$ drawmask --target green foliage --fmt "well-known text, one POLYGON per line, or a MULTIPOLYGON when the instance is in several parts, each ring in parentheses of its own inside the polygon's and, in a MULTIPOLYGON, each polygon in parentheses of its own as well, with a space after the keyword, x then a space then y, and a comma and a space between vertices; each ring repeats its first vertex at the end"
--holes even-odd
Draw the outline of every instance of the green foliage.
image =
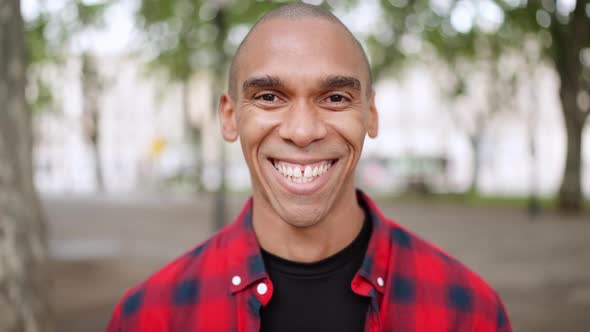
POLYGON ((104 14, 107 8, 111 5, 112 1, 105 1, 89 4, 81 0, 67 0, 59 11, 49 11, 43 4, 39 4, 39 12, 37 16, 25 22, 26 34, 26 42, 28 50, 29 74, 28 101, 33 112, 40 112, 54 109, 55 103, 52 93, 52 79, 45 75, 46 69, 51 66, 58 68, 62 67, 70 41, 76 36, 90 29, 95 29, 104 26, 104 14))
MULTIPOLYGON (((506 80, 497 86, 505 92, 516 91, 507 87, 514 86, 515 75, 499 75, 503 69, 499 65, 501 57, 517 55, 533 66, 545 62, 555 67, 563 81, 571 90, 590 91, 590 4, 589 0, 578 0, 573 8, 566 8, 560 1, 490 0, 483 1, 467 0, 449 0, 446 7, 443 1, 418 0, 380 0, 381 16, 378 21, 381 27, 366 40, 378 79, 406 67, 409 61, 429 61, 433 58, 443 61, 455 77, 456 86, 450 88, 451 96, 465 92, 465 75, 470 75, 469 71, 462 73, 459 67, 469 65, 479 68, 486 63, 490 68, 495 67, 491 74, 506 80), (458 27, 456 16, 461 10, 469 12, 462 22, 468 26, 458 27), (409 49, 408 41, 419 42, 419 51, 409 49), (496 22, 485 21, 491 11, 496 13, 496 22), (586 48, 587 59, 583 60, 581 55, 586 48), (383 38, 384 32, 392 38, 383 38)), ((511 95, 499 99, 507 100, 511 95)))
POLYGON ((46 59, 52 57, 46 41, 46 32, 48 20, 47 16, 44 13, 33 20, 29 22, 28 21, 26 34, 27 40, 26 40, 29 53, 29 63, 37 63, 42 62, 46 59))
POLYGON ((247 1, 227 0, 211 1, 189 0, 141 0, 136 17, 136 22, 143 35, 143 44, 147 53, 151 55, 150 68, 159 71, 163 71, 170 80, 177 81, 183 81, 188 79, 196 72, 203 70, 211 70, 216 78, 223 74, 230 58, 237 46, 228 40, 229 34, 234 33, 236 28, 250 26, 260 18, 264 13, 290 1, 247 1))
POLYGON ((33 113, 38 113, 46 111, 53 110, 55 102, 51 91, 51 87, 48 83, 48 81, 43 79, 39 76, 36 76, 34 82, 29 82, 30 87, 29 89, 33 91, 30 95, 31 97, 29 98, 30 108, 33 113))
POLYGON ((110 1, 106 1, 93 4, 86 4, 82 1, 78 0, 74 2, 75 7, 76 5, 77 18, 70 23, 77 28, 73 32, 78 32, 90 26, 99 27, 104 25, 104 11, 113 3, 110 1))
POLYGON ((449 1, 448 8, 440 9, 429 0, 380 0, 383 24, 393 33, 393 41, 379 42, 379 38, 372 37, 368 42, 373 53, 384 53, 385 56, 379 55, 378 67, 399 67, 399 63, 411 59, 419 58, 419 55, 409 56, 400 42, 405 36, 414 35, 427 44, 422 50, 433 50, 438 57, 451 64, 459 60, 485 58, 496 59, 507 52, 523 52, 523 44, 528 40, 536 41, 540 45, 538 57, 558 64, 563 49, 574 43, 578 49, 590 46, 590 31, 588 27, 575 26, 576 17, 585 15, 583 25, 590 26, 590 14, 586 13, 590 2, 578 0, 577 7, 569 13, 559 9, 555 1, 518 1, 490 0, 486 2, 495 8, 502 16, 496 27, 486 28, 478 24, 484 11, 490 8, 480 5, 486 1, 456 0, 449 1), (452 16, 464 5, 470 6, 475 12, 473 24, 467 31, 458 31, 452 23, 452 16))
POLYGON ((104 14, 107 8, 111 5, 111 1, 106 1, 90 4, 86 4, 81 0, 67 0, 59 11, 50 11, 44 7, 40 7, 38 15, 26 22, 26 32, 27 44, 29 51, 29 62, 33 64, 47 62, 57 62, 68 47, 68 43, 77 35, 90 29, 104 27, 104 14))

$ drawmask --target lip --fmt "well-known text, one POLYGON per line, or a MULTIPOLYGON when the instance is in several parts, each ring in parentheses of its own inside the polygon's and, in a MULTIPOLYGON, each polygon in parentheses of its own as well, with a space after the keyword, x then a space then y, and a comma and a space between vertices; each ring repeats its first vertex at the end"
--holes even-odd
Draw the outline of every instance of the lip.
POLYGON ((314 158, 304 157, 300 158, 291 156, 289 157, 271 157, 267 158, 272 162, 273 161, 278 161, 299 165, 306 165, 318 163, 324 161, 332 161, 334 162, 338 160, 338 158, 314 158))
POLYGON ((313 179, 313 181, 305 183, 296 183, 291 181, 279 172, 273 165, 274 158, 270 158, 266 160, 267 167, 271 167, 271 172, 278 182, 288 191, 294 194, 303 195, 307 195, 312 194, 322 189, 329 180, 334 169, 338 163, 339 159, 311 159, 275 158, 278 160, 296 164, 302 164, 302 165, 315 163, 327 160, 332 160, 334 164, 322 175, 313 179))

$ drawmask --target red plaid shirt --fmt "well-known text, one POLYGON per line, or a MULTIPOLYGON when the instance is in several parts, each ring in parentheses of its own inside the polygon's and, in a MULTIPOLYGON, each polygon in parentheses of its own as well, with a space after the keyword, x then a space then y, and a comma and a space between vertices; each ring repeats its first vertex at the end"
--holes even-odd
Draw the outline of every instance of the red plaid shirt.
MULTIPOLYGON (((252 202, 250 198, 235 221, 208 240, 164 267, 145 281, 127 292, 116 308, 108 328, 108 332, 154 331, 259 332, 260 322, 259 308, 268 304, 273 294, 273 286, 265 269, 259 246, 253 231, 251 218, 252 202)), ((367 314, 365 332, 398 331, 421 332, 446 331, 510 332, 511 328, 503 305, 497 294, 478 276, 441 250, 409 232, 384 216, 373 201, 359 191, 359 198, 369 209, 373 225, 373 231, 363 264, 350 284, 352 290, 359 295, 370 297, 371 301, 367 314)))

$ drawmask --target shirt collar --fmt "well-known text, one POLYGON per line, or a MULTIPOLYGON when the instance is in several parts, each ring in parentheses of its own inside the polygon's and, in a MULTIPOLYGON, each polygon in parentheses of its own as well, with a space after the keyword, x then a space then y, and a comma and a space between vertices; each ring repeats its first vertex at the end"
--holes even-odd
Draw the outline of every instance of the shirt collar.
MULTIPOLYGON (((232 294, 248 287, 255 282, 268 277, 258 242, 252 226, 252 213, 253 199, 249 198, 236 219, 226 229, 225 243, 219 244, 231 249, 227 250, 232 294)), ((373 227, 370 241, 362 264, 359 270, 358 274, 367 280, 378 292, 382 292, 382 283, 387 274, 391 248, 390 233, 387 229, 386 218, 371 199, 361 191, 357 189, 357 200, 368 209, 370 221, 373 227)))
POLYGON ((228 228, 228 236, 224 237, 228 243, 221 244, 231 249, 227 251, 231 283, 231 292, 234 293, 242 290, 259 280, 268 277, 258 242, 252 226, 252 213, 253 199, 249 198, 236 219, 228 228))
POLYGON ((361 190, 357 190, 357 197, 359 204, 363 205, 369 211, 369 217, 373 227, 370 241, 362 264, 359 270, 358 274, 367 280, 379 293, 383 293, 383 286, 388 274, 391 251, 391 234, 387 219, 378 207, 376 203, 372 200, 361 190))

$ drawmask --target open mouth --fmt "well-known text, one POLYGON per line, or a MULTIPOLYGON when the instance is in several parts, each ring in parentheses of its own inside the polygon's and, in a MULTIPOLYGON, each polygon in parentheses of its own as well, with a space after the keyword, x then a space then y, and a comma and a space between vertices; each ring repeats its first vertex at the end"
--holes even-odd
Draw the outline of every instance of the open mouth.
POLYGON ((318 179, 328 172, 328 171, 337 161, 337 159, 331 160, 324 160, 307 164, 298 164, 286 162, 278 159, 270 159, 270 161, 278 172, 290 181, 296 183, 305 183, 312 182, 318 179))

